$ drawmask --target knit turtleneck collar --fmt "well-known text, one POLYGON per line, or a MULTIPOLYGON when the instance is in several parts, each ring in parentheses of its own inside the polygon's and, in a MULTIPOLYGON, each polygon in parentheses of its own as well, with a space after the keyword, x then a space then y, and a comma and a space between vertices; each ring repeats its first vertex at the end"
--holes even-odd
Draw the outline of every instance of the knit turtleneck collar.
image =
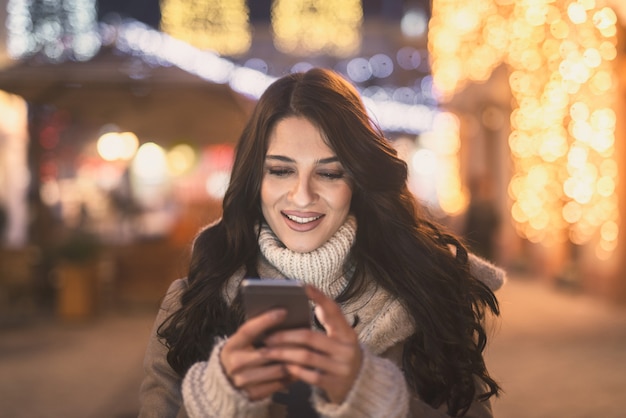
POLYGON ((351 214, 346 221, 328 241, 320 247, 308 253, 299 253, 286 248, 266 223, 262 225, 258 242, 262 254, 272 265, 288 278, 295 279, 313 285, 334 299, 345 287, 348 281, 343 276, 345 262, 356 236, 356 219, 351 214))

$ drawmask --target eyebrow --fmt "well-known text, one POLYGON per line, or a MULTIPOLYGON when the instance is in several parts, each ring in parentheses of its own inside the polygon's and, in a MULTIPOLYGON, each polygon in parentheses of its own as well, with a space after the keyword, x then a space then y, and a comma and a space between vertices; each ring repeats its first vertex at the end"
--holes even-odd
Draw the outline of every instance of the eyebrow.
MULTIPOLYGON (((293 159, 289 157, 280 155, 266 155, 265 159, 267 160, 271 160, 289 163, 294 163, 297 162, 293 159)), ((335 156, 332 157, 324 158, 316 161, 317 164, 328 164, 336 162, 339 162, 339 158, 335 156)))

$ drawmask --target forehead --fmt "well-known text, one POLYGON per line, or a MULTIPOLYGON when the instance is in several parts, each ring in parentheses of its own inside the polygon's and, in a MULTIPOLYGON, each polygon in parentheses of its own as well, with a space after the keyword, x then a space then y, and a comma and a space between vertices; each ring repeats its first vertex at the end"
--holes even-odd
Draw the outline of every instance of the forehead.
POLYGON ((270 134, 268 142, 268 149, 267 154, 285 153, 286 152, 300 154, 310 154, 310 153, 331 155, 335 154, 327 142, 324 134, 319 127, 306 118, 299 116, 290 116, 277 122, 270 134))

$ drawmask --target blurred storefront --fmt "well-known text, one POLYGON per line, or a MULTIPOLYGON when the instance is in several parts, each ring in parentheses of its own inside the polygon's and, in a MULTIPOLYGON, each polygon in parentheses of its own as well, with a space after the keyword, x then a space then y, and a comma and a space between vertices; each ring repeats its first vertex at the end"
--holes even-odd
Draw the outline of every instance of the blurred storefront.
MULTIPOLYGON (((219 216, 221 198, 228 180, 234 146, 255 101, 237 92, 226 84, 213 82, 171 63, 153 61, 138 48, 126 49, 119 43, 131 40, 110 33, 107 42, 89 59, 68 58, 57 61, 41 52, 14 62, 0 72, 0 106, 0 155, 2 162, 0 181, 0 201, 2 205, 2 252, 0 261, 2 314, 21 316, 40 308, 53 310, 63 319, 90 318, 110 308, 156 304, 171 280, 184 274, 189 245, 198 229, 219 216)), ((126 29, 140 28, 145 35, 158 33, 138 23, 136 28, 131 24, 126 29)))

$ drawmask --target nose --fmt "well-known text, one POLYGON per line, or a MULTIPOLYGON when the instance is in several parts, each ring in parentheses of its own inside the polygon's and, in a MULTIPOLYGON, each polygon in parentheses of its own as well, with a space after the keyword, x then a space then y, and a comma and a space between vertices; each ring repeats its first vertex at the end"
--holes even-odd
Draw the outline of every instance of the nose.
POLYGON ((290 198, 293 203, 299 207, 305 207, 315 201, 316 195, 315 188, 313 183, 309 177, 302 175, 297 178, 293 185, 292 189, 290 193, 290 198))

